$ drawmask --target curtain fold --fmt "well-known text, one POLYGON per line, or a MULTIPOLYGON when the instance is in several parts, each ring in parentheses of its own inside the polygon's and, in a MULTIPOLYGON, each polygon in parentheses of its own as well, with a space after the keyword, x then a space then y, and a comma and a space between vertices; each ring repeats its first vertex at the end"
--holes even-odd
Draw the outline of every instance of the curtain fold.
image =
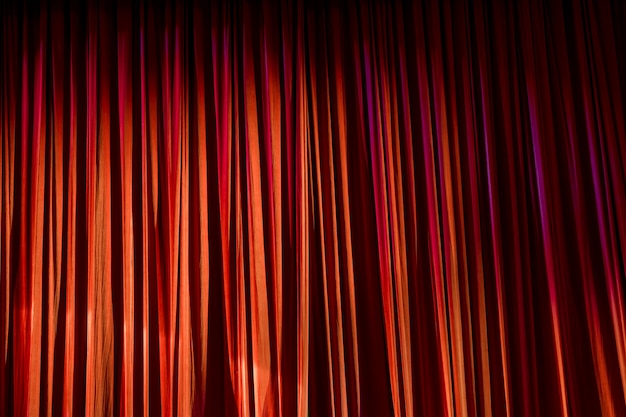
POLYGON ((311 3, 303 1, 167 2, 162 6, 118 1, 82 2, 52 0, 34 6, 1 4, 0 165, 0 415, 86 415, 379 416, 626 415, 626 112, 626 3, 619 1, 361 1, 311 3))

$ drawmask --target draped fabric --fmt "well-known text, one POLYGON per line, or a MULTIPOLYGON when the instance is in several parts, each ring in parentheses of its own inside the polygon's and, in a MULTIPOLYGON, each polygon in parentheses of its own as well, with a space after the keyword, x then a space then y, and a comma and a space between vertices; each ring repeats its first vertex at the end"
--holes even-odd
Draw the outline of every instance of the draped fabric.
POLYGON ((2 2, 0 97, 0 415, 270 416, 626 416, 626 123, 626 3, 620 0, 359 2, 245 1, 177 2, 162 5, 51 1, 33 7, 2 2))

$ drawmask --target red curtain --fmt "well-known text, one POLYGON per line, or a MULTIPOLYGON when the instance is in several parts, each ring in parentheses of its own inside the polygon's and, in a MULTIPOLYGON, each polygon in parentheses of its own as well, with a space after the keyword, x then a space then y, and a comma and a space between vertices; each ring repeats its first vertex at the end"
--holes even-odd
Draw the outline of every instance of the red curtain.
POLYGON ((0 414, 13 415, 454 416, 626 416, 626 309, 624 295, 626 259, 626 2, 584 1, 291 2, 286 1, 180 2, 159 6, 51 1, 34 8, 3 3, 1 20, 0 145, 1 160, 0 319, 0 414))

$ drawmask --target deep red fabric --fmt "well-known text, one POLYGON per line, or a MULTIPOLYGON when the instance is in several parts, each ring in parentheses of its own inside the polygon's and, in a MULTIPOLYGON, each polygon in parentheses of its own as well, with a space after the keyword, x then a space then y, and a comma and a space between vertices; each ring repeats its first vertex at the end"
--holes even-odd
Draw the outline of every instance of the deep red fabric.
POLYGON ((164 4, 54 2, 31 7, 1 4, 0 131, 0 415, 430 416, 626 416, 626 125, 626 2, 609 0, 362 2, 245 1, 164 4))

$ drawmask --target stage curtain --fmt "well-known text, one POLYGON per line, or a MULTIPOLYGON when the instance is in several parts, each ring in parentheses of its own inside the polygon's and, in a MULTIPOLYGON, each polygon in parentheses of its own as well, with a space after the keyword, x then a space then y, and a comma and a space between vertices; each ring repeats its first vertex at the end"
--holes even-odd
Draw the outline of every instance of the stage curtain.
POLYGON ((626 416, 626 2, 618 0, 437 1, 178 1, 165 3, 56 1, 0 4, 0 354, 0 415, 273 416, 626 416))

